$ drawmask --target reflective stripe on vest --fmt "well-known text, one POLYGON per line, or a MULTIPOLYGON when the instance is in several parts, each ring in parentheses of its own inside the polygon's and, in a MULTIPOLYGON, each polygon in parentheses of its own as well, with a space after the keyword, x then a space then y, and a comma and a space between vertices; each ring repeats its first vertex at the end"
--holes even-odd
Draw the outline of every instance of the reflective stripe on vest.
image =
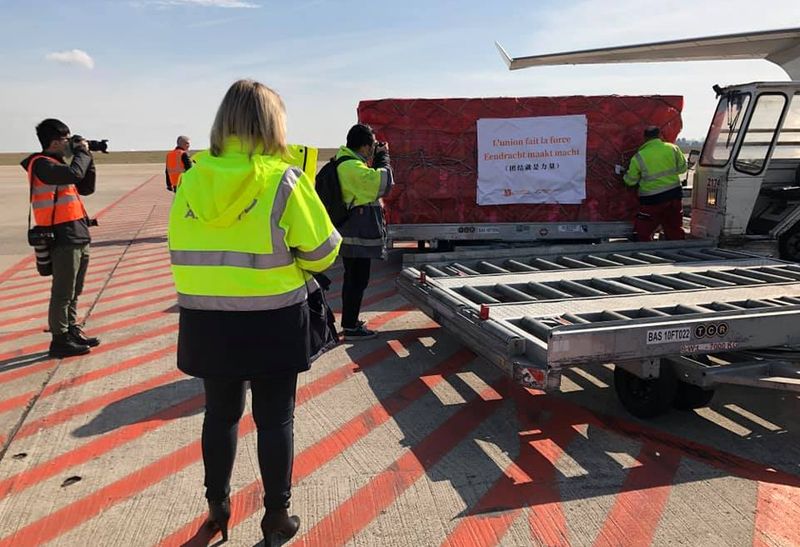
POLYGON ((175 265, 198 266, 227 266, 257 269, 269 269, 293 264, 293 257, 290 253, 261 254, 232 251, 196 251, 174 250, 170 252, 171 263, 175 265))
POLYGON ((639 196, 650 196, 660 194, 680 187, 680 176, 681 172, 679 153, 679 149, 673 148, 674 166, 654 173, 650 173, 641 151, 637 152, 634 158, 640 170, 639 189, 639 196))
POLYGON ((177 301, 179 306, 190 309, 226 311, 257 311, 283 308, 305 301, 308 293, 314 290, 310 288, 303 287, 287 293, 269 296, 245 296, 241 297, 229 296, 215 296, 193 295, 178 293, 177 301))
POLYGON ((50 226, 78 220, 88 217, 76 188, 74 184, 62 185, 52 185, 46 184, 36 177, 33 168, 35 162, 41 158, 54 163, 60 163, 55 159, 46 155, 36 155, 29 160, 28 167, 28 179, 31 186, 31 202, 36 226, 50 226))
POLYGON ((329 255, 335 250, 337 245, 342 241, 342 237, 338 231, 334 230, 327 240, 315 249, 308 252, 298 251, 294 254, 297 258, 311 262, 321 260, 329 255))
POLYGON ((185 168, 182 159, 182 155, 186 152, 182 149, 177 148, 168 152, 166 159, 166 168, 168 177, 173 188, 176 188, 180 183, 180 177, 183 172, 185 172, 185 168))
MULTIPOLYGON (((169 242, 172 267, 178 293, 178 305, 191 309, 229 311, 252 311, 276 309, 304 302, 308 293, 318 289, 316 282, 296 264, 294 255, 285 245, 286 232, 279 224, 298 180, 299 171, 276 159, 268 164, 266 176, 280 177, 273 200, 266 195, 258 195, 239 221, 230 227, 222 229, 209 226, 185 214, 188 204, 182 192, 177 195, 171 212, 169 242), (263 241, 266 226, 269 230, 269 241, 264 241, 264 247, 271 246, 270 252, 254 252, 254 241, 263 241), (185 248, 203 245, 218 245, 221 249, 185 248)), ((297 253, 298 257, 312 260, 323 258, 336 249, 340 235, 333 229, 331 235, 315 249, 305 253, 297 253)), ((276 188, 274 184, 267 184, 267 188, 276 188)))

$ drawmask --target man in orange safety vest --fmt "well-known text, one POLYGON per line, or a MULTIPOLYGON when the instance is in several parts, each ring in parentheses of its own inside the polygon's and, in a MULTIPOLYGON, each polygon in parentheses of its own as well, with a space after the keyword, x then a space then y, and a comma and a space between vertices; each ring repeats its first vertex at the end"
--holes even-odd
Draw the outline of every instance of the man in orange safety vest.
POLYGON ((166 167, 165 172, 167 189, 174 192, 180 184, 181 175, 186 171, 191 168, 193 162, 189 157, 188 151, 190 147, 190 138, 182 135, 177 138, 177 144, 175 148, 166 155, 166 167))

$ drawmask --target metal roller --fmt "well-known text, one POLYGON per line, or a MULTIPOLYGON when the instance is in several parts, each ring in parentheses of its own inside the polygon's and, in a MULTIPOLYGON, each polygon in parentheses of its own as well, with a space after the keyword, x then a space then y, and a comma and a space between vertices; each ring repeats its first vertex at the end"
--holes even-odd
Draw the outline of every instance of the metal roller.
POLYGON ((510 286, 505 284, 497 284, 492 288, 498 293, 508 297, 511 301, 520 302, 525 302, 537 299, 535 297, 510 286))
POLYGON ((493 297, 471 286, 463 286, 456 290, 471 300, 479 304, 496 304, 501 302, 493 297))
POLYGON ((572 280, 562 280, 557 282, 559 287, 571 292, 580 296, 606 296, 608 293, 572 280))
POLYGON ((500 267, 494 264, 490 263, 486 261, 481 261, 476 265, 483 270, 483 273, 510 273, 509 270, 500 267))
POLYGON ((535 264, 539 269, 546 270, 552 270, 567 269, 567 267, 563 265, 547 260, 540 258, 536 258, 532 260, 532 264, 535 264))

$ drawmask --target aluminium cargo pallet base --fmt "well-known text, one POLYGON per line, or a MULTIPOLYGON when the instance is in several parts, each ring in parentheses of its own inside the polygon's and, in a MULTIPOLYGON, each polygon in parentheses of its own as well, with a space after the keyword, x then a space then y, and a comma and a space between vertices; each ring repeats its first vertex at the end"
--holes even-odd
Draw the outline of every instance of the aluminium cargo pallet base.
POLYGON ((598 240, 629 237, 633 234, 631 222, 610 221, 608 222, 571 222, 469 223, 418 224, 391 224, 387 225, 388 237, 392 241, 507 241, 598 240))
MULTIPOLYGON (((475 351, 511 374, 524 385, 547 390, 559 389, 562 368, 615 362, 615 384, 626 408, 638 416, 652 416, 664 411, 679 390, 685 400, 707 401, 703 391, 725 382, 800 391, 800 370, 791 355, 775 357, 751 354, 758 349, 800 345, 800 329, 795 328, 800 317, 800 265, 712 248, 677 248, 673 245, 621 253, 616 247, 594 246, 588 256, 585 249, 570 255, 539 257, 528 254, 521 261, 503 257, 505 266, 535 268, 542 270, 487 274, 441 262, 427 268, 435 277, 418 268, 406 268, 398 279, 399 292, 475 351), (655 403, 638 409, 630 393, 651 390, 657 394, 655 403), (689 397, 690 387, 702 391, 689 397)), ((486 270, 498 264, 478 260, 486 270)))

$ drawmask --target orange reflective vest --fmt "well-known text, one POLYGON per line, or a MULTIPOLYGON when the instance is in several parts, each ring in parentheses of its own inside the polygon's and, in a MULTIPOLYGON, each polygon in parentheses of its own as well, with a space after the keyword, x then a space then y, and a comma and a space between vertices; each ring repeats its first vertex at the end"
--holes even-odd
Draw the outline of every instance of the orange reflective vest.
POLYGON ((168 152, 166 159, 166 169, 168 178, 173 189, 177 188, 180 184, 180 179, 182 174, 185 170, 184 164, 181 156, 186 153, 183 149, 177 148, 168 152))
POLYGON ((36 155, 28 162, 28 177, 31 188, 31 204, 36 225, 41 226, 49 226, 82 219, 87 217, 86 212, 76 186, 72 184, 62 185, 50 185, 43 182, 35 175, 33 168, 35 162, 40 158, 44 158, 48 161, 58 163, 57 159, 44 155, 36 155))

